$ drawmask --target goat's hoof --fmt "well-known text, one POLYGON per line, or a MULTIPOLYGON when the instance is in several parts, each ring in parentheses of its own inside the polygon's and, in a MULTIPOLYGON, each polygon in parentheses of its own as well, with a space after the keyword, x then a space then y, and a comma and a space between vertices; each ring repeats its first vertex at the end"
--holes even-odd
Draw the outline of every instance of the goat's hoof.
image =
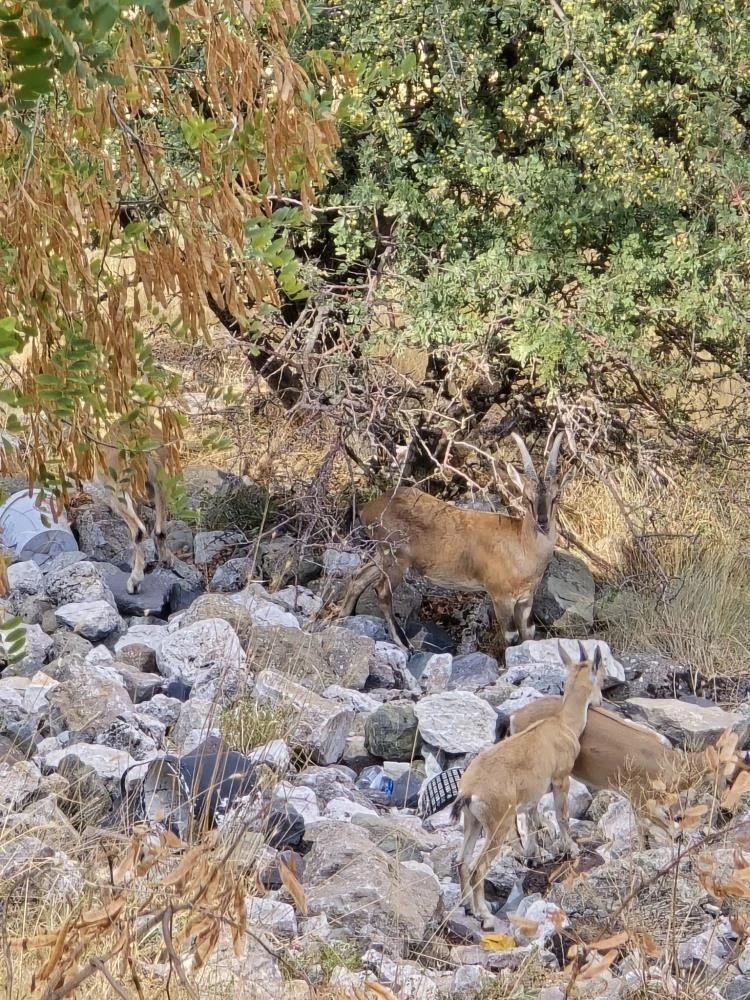
POLYGON ((488 916, 481 917, 481 925, 483 930, 487 931, 491 931, 495 930, 496 924, 495 917, 492 915, 488 916))
POLYGON ((580 848, 573 841, 568 844, 563 845, 563 851, 564 855, 573 859, 577 859, 580 855, 580 848))
POLYGON ((505 631, 504 634, 504 638, 506 645, 510 646, 515 644, 519 639, 519 633, 516 631, 505 631))
POLYGON ((126 585, 127 592, 132 595, 138 594, 141 585, 141 581, 136 581, 129 579, 126 585))

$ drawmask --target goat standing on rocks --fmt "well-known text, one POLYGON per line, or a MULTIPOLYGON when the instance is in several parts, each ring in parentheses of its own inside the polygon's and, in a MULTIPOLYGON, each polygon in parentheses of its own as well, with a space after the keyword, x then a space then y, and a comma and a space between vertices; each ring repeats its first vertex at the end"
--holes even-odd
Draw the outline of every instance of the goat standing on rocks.
POLYGON ((580 661, 574 661, 560 644, 560 654, 569 671, 559 711, 479 754, 462 775, 452 813, 454 820, 463 815, 464 837, 458 865, 462 897, 486 930, 493 927, 493 917, 484 897, 484 877, 510 831, 520 851, 524 851, 515 828, 518 811, 536 810, 539 800, 552 787, 563 850, 573 856, 579 852, 569 833, 568 794, 571 772, 580 750, 579 739, 586 725, 589 705, 601 705, 600 675, 602 666, 601 649, 597 646, 592 661, 588 659, 583 645, 579 642, 580 661), (484 848, 470 874, 469 863, 481 833, 486 837, 484 848))
POLYGON ((486 591, 491 597, 497 622, 505 631, 506 642, 531 639, 535 630, 530 621, 534 595, 553 553, 557 536, 556 509, 561 491, 570 474, 558 483, 557 467, 563 435, 561 431, 552 444, 543 477, 539 478, 526 445, 516 433, 512 435, 523 460, 524 476, 509 464, 508 472, 522 494, 525 515, 521 518, 490 512, 463 510, 412 487, 399 487, 362 506, 359 519, 369 535, 379 543, 373 560, 353 574, 337 612, 329 608, 323 617, 346 617, 352 614, 361 595, 372 584, 393 641, 408 649, 409 643, 393 614, 392 594, 410 567, 439 586, 470 591, 486 591))

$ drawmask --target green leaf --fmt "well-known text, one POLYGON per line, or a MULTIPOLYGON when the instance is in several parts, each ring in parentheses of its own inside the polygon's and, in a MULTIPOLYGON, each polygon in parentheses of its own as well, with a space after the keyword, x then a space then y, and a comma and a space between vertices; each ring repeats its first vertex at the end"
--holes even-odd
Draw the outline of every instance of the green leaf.
POLYGON ((179 59, 181 51, 181 43, 180 30, 177 24, 173 23, 169 25, 168 36, 168 41, 171 60, 173 64, 177 63, 179 59))

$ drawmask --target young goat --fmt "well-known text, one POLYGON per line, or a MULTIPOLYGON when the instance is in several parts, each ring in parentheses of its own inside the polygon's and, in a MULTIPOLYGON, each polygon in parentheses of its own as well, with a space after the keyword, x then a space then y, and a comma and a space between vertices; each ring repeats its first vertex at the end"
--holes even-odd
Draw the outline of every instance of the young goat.
MULTIPOLYGON (((713 767, 707 751, 690 752, 673 748, 665 738, 655 731, 632 722, 598 706, 589 712, 586 727, 580 738, 580 751, 571 774, 593 790, 608 788, 627 794, 636 812, 644 809, 648 801, 654 798, 656 785, 661 785, 666 792, 680 792, 695 786, 697 777, 711 772, 713 767)), ((549 696, 536 700, 510 715, 509 733, 519 734, 560 711, 560 696, 549 696)), ((538 815, 532 810, 529 814, 529 840, 535 842, 539 824, 538 815)), ((744 761, 743 754, 737 759, 744 761)))
MULTIPOLYGON (((362 506, 359 519, 372 538, 379 542, 373 561, 353 574, 337 612, 340 617, 351 616, 362 593, 372 584, 393 641, 406 648, 410 645, 393 614, 392 593, 410 567, 437 585, 471 591, 486 591, 491 597, 497 622, 505 631, 506 642, 531 639, 535 630, 530 621, 534 594, 554 551, 557 533, 556 510, 561 491, 569 476, 558 482, 557 467, 563 434, 559 433, 552 444, 543 477, 539 479, 526 445, 516 433, 512 435, 523 460, 524 476, 509 464, 509 475, 522 493, 524 514, 521 518, 489 512, 463 510, 412 487, 399 487, 362 506)), ((332 617, 336 612, 326 611, 323 616, 332 617)))
POLYGON ((597 646, 593 659, 589 661, 583 646, 579 642, 580 660, 576 663, 560 645, 560 653, 568 669, 568 677, 558 711, 530 725, 522 731, 480 753, 469 765, 461 778, 452 811, 453 819, 463 816, 464 838, 458 865, 462 898, 486 929, 493 927, 493 918, 485 899, 483 882, 485 874, 510 832, 522 852, 515 822, 519 811, 535 810, 539 800, 551 787, 564 851, 572 855, 579 853, 569 833, 568 800, 569 777, 580 749, 579 738, 586 725, 589 705, 601 704, 600 673, 602 662, 601 651, 597 646), (468 865, 482 831, 486 839, 484 847, 470 874, 468 865))

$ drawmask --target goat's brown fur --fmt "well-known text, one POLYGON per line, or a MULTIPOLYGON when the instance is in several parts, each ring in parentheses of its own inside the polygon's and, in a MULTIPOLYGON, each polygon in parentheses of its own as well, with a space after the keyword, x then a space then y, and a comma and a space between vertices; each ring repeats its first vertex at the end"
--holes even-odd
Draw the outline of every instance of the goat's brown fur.
POLYGON ((600 686, 601 650, 597 647, 592 661, 587 658, 584 648, 579 643, 580 659, 577 663, 560 647, 561 655, 568 668, 568 676, 563 696, 555 712, 528 725, 520 732, 482 752, 472 761, 462 776, 452 812, 453 818, 463 815, 464 839, 459 859, 459 874, 463 900, 482 921, 484 927, 492 927, 493 919, 484 896, 483 880, 486 872, 510 833, 520 848, 515 822, 518 812, 536 808, 540 798, 552 788, 563 848, 570 854, 578 853, 569 833, 568 802, 569 777, 580 748, 579 738, 586 724, 589 705, 601 703, 600 686), (469 862, 482 832, 486 838, 484 848, 470 873, 469 862))
MULTIPOLYGON (((600 707, 592 707, 588 715, 586 726, 580 738, 580 751, 572 769, 572 776, 594 790, 609 788, 626 794, 637 811, 642 809, 654 798, 657 783, 668 793, 681 792, 693 786, 697 775, 706 773, 711 769, 705 751, 689 752, 673 748, 664 737, 650 728, 640 725, 600 707)), ((530 703, 510 715, 510 734, 520 734, 559 712, 562 701, 561 696, 546 696, 530 703)), ((529 815, 529 840, 535 842, 539 816, 532 810, 529 815)))
MULTIPOLYGON (((132 569, 126 585, 129 593, 133 594, 139 591, 145 572, 145 560, 144 543, 148 533, 146 527, 136 511, 132 493, 123 484, 123 462, 119 449, 112 445, 100 443, 98 447, 99 456, 97 479, 103 489, 103 497, 112 511, 122 517, 130 531, 133 547, 132 569)), ((169 566, 174 558, 166 543, 166 525, 168 517, 168 505, 161 478, 166 461, 167 450, 165 445, 148 455, 146 469, 146 493, 153 502, 155 511, 154 538, 159 562, 169 566)))
POLYGON ((513 435, 525 465, 523 477, 510 465, 510 475, 523 494, 524 517, 460 509, 412 487, 399 487, 362 506, 359 519, 371 537, 379 543, 373 560, 354 573, 337 612, 343 618, 353 613, 359 597, 372 584, 393 640, 404 647, 409 643, 393 615, 392 594, 410 567, 438 585, 471 591, 485 591, 490 595, 498 624, 505 630, 506 641, 533 639, 534 627, 530 622, 534 594, 554 551, 556 539, 556 508, 563 483, 557 481, 557 463, 563 434, 558 434, 551 448, 543 478, 539 479, 523 440, 513 435))

